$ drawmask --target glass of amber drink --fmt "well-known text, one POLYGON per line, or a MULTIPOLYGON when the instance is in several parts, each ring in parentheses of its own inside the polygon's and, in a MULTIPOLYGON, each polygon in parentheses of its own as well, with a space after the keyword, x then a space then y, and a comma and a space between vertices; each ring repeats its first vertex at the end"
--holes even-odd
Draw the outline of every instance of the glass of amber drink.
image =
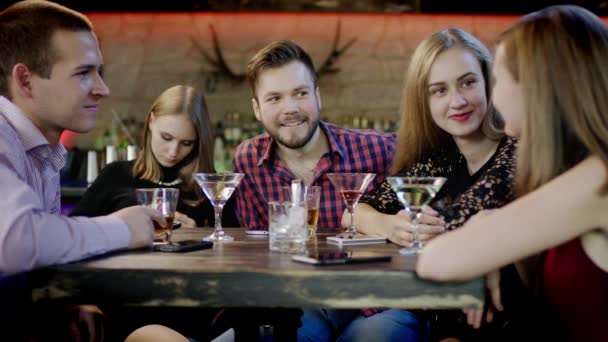
POLYGON ((309 230, 309 236, 315 236, 318 224, 320 203, 321 191, 321 186, 306 186, 305 191, 305 203, 307 210, 307 222, 309 230))
POLYGON ((139 205, 155 209, 161 212, 167 222, 165 226, 162 226, 155 222, 154 223, 155 230, 154 235, 154 245, 162 245, 169 244, 171 240, 171 232, 179 196, 179 189, 171 188, 149 188, 145 189, 136 189, 136 198, 139 205))

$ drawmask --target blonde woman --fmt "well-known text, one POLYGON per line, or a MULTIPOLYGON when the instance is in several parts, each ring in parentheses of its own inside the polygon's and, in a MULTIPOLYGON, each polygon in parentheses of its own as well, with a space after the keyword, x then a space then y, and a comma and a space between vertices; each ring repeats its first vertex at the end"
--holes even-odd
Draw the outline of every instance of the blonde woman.
POLYGON ((459 227, 470 217, 480 210, 501 207, 512 199, 511 187, 514 165, 513 153, 515 148, 513 139, 506 138, 502 130, 502 119, 490 104, 490 83, 491 57, 487 48, 473 36, 459 29, 446 29, 433 34, 417 46, 406 72, 402 98, 400 128, 398 134, 396 155, 392 167, 392 174, 399 176, 435 176, 447 177, 447 181, 430 206, 424 210, 416 227, 410 222, 395 194, 386 181, 362 198, 355 214, 355 223, 359 231, 367 234, 380 235, 399 245, 410 246, 416 234, 421 241, 427 241, 441 232, 459 227))
MULTIPOLYGON (((517 200, 499 210, 473 219, 462 228, 431 241, 420 256, 417 268, 420 277, 441 281, 458 281, 480 276, 507 264, 520 261, 529 256, 543 252, 538 269, 528 269, 532 288, 551 325, 542 334, 555 333, 558 338, 576 341, 605 341, 605 326, 608 321, 608 232, 608 119, 608 30, 603 22, 587 10, 574 6, 555 6, 530 14, 500 36, 494 73, 496 79, 494 103, 504 116, 507 134, 521 138, 517 154, 516 189, 517 200)), ((541 324, 535 323, 536 330, 540 330, 541 324)), ((499 299, 494 302, 500 308, 499 299)))
MULTIPOLYGON (((399 245, 409 246, 417 233, 423 242, 444 231, 458 227, 480 210, 499 207, 511 201, 511 182, 514 171, 514 141, 504 136, 500 117, 490 105, 490 87, 491 54, 482 43, 467 32, 454 28, 434 33, 419 44, 406 71, 401 106, 401 124, 398 134, 396 155, 392 167, 392 174, 412 176, 441 176, 449 178, 431 206, 425 209, 417 228, 412 225, 396 196, 386 181, 362 197, 353 217, 359 232, 382 236, 399 245)), ((394 309, 336 310, 322 309, 313 311, 305 311, 302 319, 303 325, 299 332, 301 339, 320 340, 338 337, 342 340, 399 340, 416 341, 424 338, 426 332, 419 316, 412 312, 394 309)), ((461 333, 454 331, 460 327, 445 327, 453 320, 444 318, 442 325, 434 324, 434 335, 461 333)), ((341 222, 345 228, 349 223, 349 215, 344 215, 341 222)))
MULTIPOLYGON (((212 206, 192 177, 192 173, 203 172, 214 172, 212 153, 213 149, 213 137, 210 126, 209 115, 203 94, 193 87, 178 85, 166 89, 153 103, 145 118, 142 143, 143 147, 135 161, 117 161, 106 166, 70 215, 96 216, 108 214, 125 207, 136 204, 135 188, 146 188, 171 187, 180 189, 180 200, 178 204, 175 220, 189 227, 214 225, 214 212, 212 206)), ((224 209, 223 224, 228 227, 239 226, 234 210, 233 201, 229 201, 224 209)))

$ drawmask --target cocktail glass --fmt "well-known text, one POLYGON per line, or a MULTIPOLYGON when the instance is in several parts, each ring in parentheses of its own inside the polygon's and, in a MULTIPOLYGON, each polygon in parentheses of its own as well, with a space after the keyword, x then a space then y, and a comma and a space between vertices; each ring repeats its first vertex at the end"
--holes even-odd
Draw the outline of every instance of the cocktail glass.
POLYGON ((354 208, 365 191, 370 182, 375 178, 375 173, 329 173, 327 176, 336 189, 341 193, 347 207, 350 217, 350 226, 343 232, 342 237, 347 238, 354 238, 357 232, 353 222, 353 216, 354 208))
POLYGON ((231 196, 243 177, 244 177, 244 174, 238 173, 196 173, 192 175, 214 207, 215 219, 215 228, 212 234, 205 238, 206 241, 233 241, 234 238, 225 234, 221 222, 223 208, 226 202, 231 196))
POLYGON ((414 234, 412 246, 400 249, 400 253, 406 255, 415 254, 419 252, 423 247, 422 243, 419 239, 418 230, 418 219, 423 206, 430 202, 441 188, 447 179, 443 177, 387 177, 387 182, 391 185, 392 189, 410 217, 414 230, 414 234))

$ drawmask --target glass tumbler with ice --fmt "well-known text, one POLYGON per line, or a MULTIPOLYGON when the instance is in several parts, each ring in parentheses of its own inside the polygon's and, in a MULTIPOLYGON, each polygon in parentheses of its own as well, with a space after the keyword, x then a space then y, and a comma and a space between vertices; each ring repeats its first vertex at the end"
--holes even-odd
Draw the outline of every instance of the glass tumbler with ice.
POLYGON ((304 251, 308 237, 307 210, 304 202, 295 203, 291 202, 269 202, 269 250, 290 253, 298 253, 304 251))

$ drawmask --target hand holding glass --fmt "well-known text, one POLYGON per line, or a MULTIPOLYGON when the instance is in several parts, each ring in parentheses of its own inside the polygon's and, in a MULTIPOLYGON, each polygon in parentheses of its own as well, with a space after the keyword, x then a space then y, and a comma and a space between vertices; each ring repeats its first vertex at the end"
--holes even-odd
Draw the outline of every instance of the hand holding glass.
POLYGON ((179 196, 179 189, 169 188, 149 188, 145 189, 136 189, 136 197, 138 204, 157 210, 162 213, 167 223, 165 226, 160 226, 155 220, 154 223, 155 228, 154 239, 154 245, 165 245, 170 243, 173 223, 179 196))
POLYGON ((422 207, 430 202, 441 188, 445 182, 447 178, 439 177, 387 177, 387 181, 390 185, 412 220, 412 224, 414 229, 413 235, 414 235, 412 247, 400 249, 400 253, 406 255, 418 253, 423 247, 418 235, 418 216, 422 209, 422 207))
POLYGON ((213 233, 204 239, 207 241, 232 241, 234 238, 224 233, 221 221, 223 208, 226 202, 231 196, 243 177, 244 177, 244 174, 238 173, 196 173, 192 175, 214 207, 215 217, 215 228, 213 233))

